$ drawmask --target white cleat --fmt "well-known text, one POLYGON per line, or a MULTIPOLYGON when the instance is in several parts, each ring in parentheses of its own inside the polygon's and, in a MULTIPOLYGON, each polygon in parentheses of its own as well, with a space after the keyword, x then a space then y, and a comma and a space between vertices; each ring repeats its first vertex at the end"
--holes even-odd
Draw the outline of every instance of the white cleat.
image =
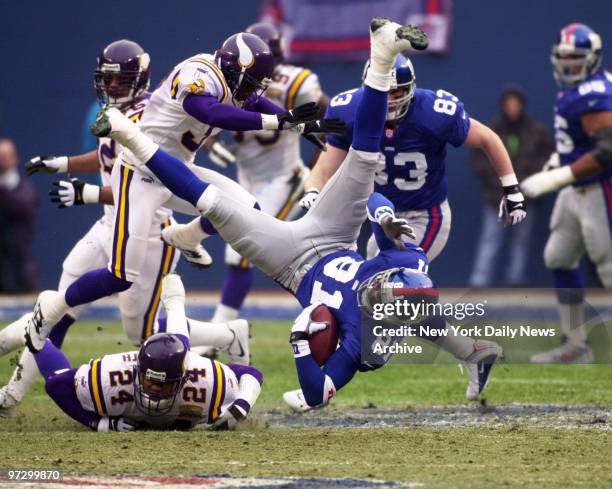
POLYGON ((24 346, 24 335, 26 326, 29 319, 34 315, 30 312, 22 316, 17 320, 10 324, 0 331, 0 357, 24 346))
POLYGON ((31 316, 27 321, 25 329, 25 343, 29 350, 33 353, 40 351, 43 347, 48 336, 51 330, 54 326, 61 318, 63 314, 57 314, 53 315, 51 304, 61 292, 50 290, 46 290, 39 294, 38 298, 31 316))
POLYGON ((162 230, 162 237, 163 241, 181 251, 186 260, 195 266, 201 268, 209 268, 212 264, 212 258, 204 248, 199 241, 194 242, 187 231, 189 224, 177 224, 179 223, 168 226, 162 230))
POLYGON ((296 389, 298 390, 288 391, 283 394, 283 400, 289 407, 293 412, 298 413, 303 413, 312 410, 313 408, 307 404, 304 397, 301 389, 296 389))
POLYGON ((15 416, 16 407, 19 403, 8 391, 8 386, 3 386, 0 390, 0 417, 11 417, 15 416))
POLYGON ((474 341, 474 352, 465 359, 465 364, 468 372, 469 378, 468 386, 466 392, 466 400, 471 401, 478 400, 481 395, 484 391, 488 383, 493 366, 503 355, 503 350, 499 345, 491 341, 481 340, 474 341))
POLYGON ((530 361, 537 364, 557 364, 561 363, 570 364, 589 364, 594 362, 594 356, 592 350, 587 344, 577 344, 567 341, 560 346, 551 350, 532 355, 530 361))
POLYGON ((227 323, 228 328, 234 334, 234 338, 228 347, 223 350, 229 357, 229 362, 244 365, 250 365, 250 350, 249 346, 250 330, 250 325, 248 321, 243 319, 237 319, 227 323))
POLYGON ((403 26, 386 18, 381 17, 377 17, 372 19, 370 26, 370 58, 372 63, 392 66, 398 54, 409 49, 422 50, 426 49, 428 45, 427 33, 417 27, 411 26, 403 26))
POLYGON ((134 135, 139 133, 137 126, 117 108, 107 107, 99 112, 94 123, 90 125, 90 129, 93 135, 97 137, 110 137, 122 145, 128 147, 128 143, 132 139, 134 135))
POLYGON ((179 307, 184 309, 185 301, 185 288, 179 275, 175 273, 169 273, 163 278, 162 283, 161 301, 165 309, 167 310, 174 307, 179 307))

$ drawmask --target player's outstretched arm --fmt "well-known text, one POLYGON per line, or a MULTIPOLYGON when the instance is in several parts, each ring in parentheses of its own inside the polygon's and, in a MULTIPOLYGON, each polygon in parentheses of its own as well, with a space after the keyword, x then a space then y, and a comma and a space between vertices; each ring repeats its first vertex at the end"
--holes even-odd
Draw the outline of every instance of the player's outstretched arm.
POLYGON ((96 150, 79 155, 71 156, 36 156, 29 160, 25 165, 25 172, 27 176, 31 175, 38 172, 49 173, 64 173, 97 174, 100 168, 97 152, 96 150))
POLYGON ((417 239, 414 230, 405 219, 397 218, 394 212, 395 208, 392 202, 381 194, 373 191, 368 200, 367 207, 367 212, 379 249, 382 251, 389 249, 397 248, 401 250, 405 249, 405 242, 417 239))
POLYGON ((593 150, 585 154, 570 165, 559 166, 548 171, 542 171, 530 176, 521 183, 521 187, 528 198, 537 198, 547 193, 555 191, 578 180, 599 174, 603 170, 612 163, 612 112, 607 111, 603 112, 588 113, 583 116, 581 121, 584 131, 592 136, 593 150))
POLYGON ((350 381, 359 368, 358 362, 349 354, 346 345, 342 344, 330 357, 324 367, 320 368, 311 355, 308 338, 313 334, 328 326, 324 323, 315 322, 311 318, 311 313, 321 303, 315 303, 305 308, 296 319, 293 325, 290 341, 294 356, 298 378, 306 403, 312 407, 326 405, 336 392, 350 381))
POLYGON ((484 151, 500 179, 503 189, 504 195, 500 203, 499 219, 503 221, 505 225, 514 225, 519 223, 525 219, 526 215, 525 199, 518 185, 518 181, 515 174, 510 157, 503 143, 497 134, 488 127, 474 119, 470 118, 470 127, 464 144, 472 148, 477 148, 484 151))
POLYGON ((72 178, 69 180, 53 181, 53 189, 48 192, 52 202, 58 204, 58 208, 64 208, 86 204, 95 204, 99 203, 109 205, 114 205, 114 201, 111 187, 107 186, 102 187, 100 186, 89 184, 77 178, 72 178))

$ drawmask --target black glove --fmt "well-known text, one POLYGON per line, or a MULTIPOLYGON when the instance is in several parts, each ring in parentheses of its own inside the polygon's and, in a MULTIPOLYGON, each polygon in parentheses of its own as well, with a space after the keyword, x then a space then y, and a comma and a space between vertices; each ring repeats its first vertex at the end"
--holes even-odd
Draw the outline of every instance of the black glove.
POLYGON ((54 181, 52 184, 58 188, 48 191, 52 202, 57 203, 59 208, 63 208, 86 204, 99 202, 100 192, 100 187, 95 185, 88 184, 76 178, 72 178, 68 181, 64 180, 60 181, 54 181))
POLYGON ((304 123, 296 126, 296 130, 302 133, 305 138, 320 149, 324 151, 326 150, 325 146, 326 140, 324 134, 334 134, 343 135, 346 129, 346 125, 345 122, 337 118, 333 118, 331 119, 322 119, 304 123))
POLYGON ((503 187, 504 195, 500 203, 498 219, 503 222, 504 226, 515 225, 524 220, 526 216, 526 212, 525 199, 518 185, 510 185, 506 187, 503 187))
POLYGON ((276 114, 278 121, 278 129, 281 130, 287 129, 294 125, 314 120, 318 115, 320 110, 317 104, 313 102, 310 102, 297 107, 288 111, 276 114))
POLYGON ((39 172, 50 173, 61 173, 67 171, 68 159, 66 156, 47 156, 43 155, 34 157, 25 163, 25 172, 26 176, 30 176, 35 173, 39 172))

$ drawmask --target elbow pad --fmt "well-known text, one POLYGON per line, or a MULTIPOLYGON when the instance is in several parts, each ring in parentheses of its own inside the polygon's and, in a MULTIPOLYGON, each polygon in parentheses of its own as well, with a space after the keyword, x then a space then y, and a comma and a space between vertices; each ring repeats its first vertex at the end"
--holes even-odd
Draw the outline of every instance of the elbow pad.
POLYGON ((591 136, 592 140, 594 144, 594 148, 591 154, 602 166, 607 166, 612 164, 612 127, 606 127, 596 130, 591 136))

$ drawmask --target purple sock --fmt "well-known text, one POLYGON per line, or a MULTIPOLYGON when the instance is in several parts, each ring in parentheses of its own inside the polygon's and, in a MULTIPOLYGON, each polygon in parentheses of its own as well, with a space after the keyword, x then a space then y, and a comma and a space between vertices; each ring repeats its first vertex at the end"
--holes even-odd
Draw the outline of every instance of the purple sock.
POLYGON ((45 341, 43 348, 38 352, 34 354, 35 361, 42 376, 47 380, 54 375, 54 373, 58 370, 70 368, 70 364, 65 354, 49 341, 45 341))
POLYGON ((206 218, 204 217, 200 217, 200 225, 201 229, 207 234, 210 235, 216 235, 219 233, 218 232, 211 222, 206 218))
POLYGON ((239 310, 241 307, 251 287, 253 278, 253 273, 251 268, 243 268, 236 266, 229 266, 227 274, 223 285, 221 297, 221 303, 226 306, 239 310))
POLYGON ((50 333, 48 338, 57 348, 61 348, 63 343, 64 339, 69 327, 76 321, 71 315, 65 314, 62 318, 53 328, 50 333))
POLYGON ((126 290, 131 286, 131 282, 126 281, 116 277, 109 271, 105 268, 101 268, 86 273, 70 285, 67 289, 65 295, 65 300, 69 307, 73 307, 84 304, 90 303, 98 299, 126 290))
POLYGON ((74 377, 77 369, 71 369, 48 378, 45 384, 45 389, 48 394, 54 401, 67 415, 91 429, 96 430, 99 422, 100 416, 92 412, 86 411, 81 405, 78 399, 74 385, 74 377))

